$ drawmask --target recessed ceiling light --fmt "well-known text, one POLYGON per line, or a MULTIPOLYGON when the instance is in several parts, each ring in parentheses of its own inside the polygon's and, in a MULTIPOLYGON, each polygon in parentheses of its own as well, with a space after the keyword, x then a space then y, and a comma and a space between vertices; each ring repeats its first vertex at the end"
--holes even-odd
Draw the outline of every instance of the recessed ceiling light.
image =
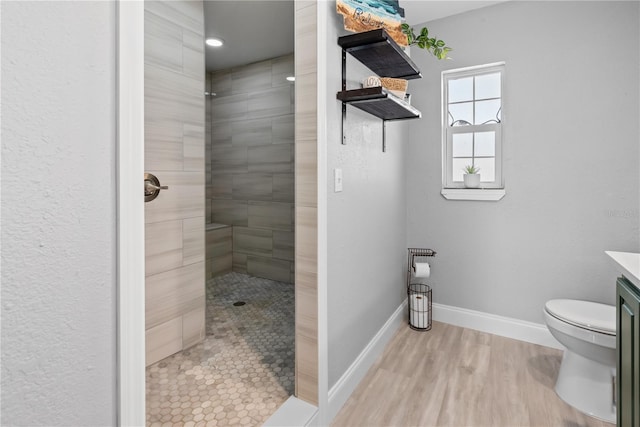
POLYGON ((286 80, 291 82, 295 81, 295 76, 288 76, 287 75, 286 80))
POLYGON ((213 47, 219 47, 223 45, 224 43, 225 42, 221 39, 219 38, 210 38, 206 39, 206 44, 213 47))

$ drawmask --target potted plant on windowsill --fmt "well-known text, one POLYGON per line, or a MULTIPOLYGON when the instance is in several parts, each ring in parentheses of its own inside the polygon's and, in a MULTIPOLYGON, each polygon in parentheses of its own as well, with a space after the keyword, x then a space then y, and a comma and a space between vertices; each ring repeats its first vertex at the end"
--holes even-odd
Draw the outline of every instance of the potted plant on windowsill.
POLYGON ((473 165, 467 165, 463 170, 465 173, 463 177, 465 188, 478 188, 480 185, 480 176, 479 171, 481 170, 473 165))

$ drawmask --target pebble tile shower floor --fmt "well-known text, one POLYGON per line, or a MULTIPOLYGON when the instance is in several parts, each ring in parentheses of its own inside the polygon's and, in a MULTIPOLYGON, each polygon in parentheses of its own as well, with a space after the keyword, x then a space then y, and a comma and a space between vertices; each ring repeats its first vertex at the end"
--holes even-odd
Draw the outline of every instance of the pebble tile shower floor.
POLYGON ((294 285, 235 273, 230 273, 207 281, 206 336, 204 342, 149 366, 146 370, 146 417, 148 426, 229 426, 233 425, 260 426, 294 392, 294 285), (247 304, 234 306, 237 301, 247 304))

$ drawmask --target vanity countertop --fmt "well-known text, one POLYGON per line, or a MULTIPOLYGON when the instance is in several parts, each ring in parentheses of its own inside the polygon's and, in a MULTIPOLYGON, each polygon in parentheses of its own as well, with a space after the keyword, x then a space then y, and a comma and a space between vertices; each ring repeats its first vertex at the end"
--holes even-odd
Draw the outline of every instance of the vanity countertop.
POLYGON ((621 270, 621 273, 639 289, 640 289, 640 254, 636 253, 623 252, 609 251, 605 251, 606 254, 613 259, 621 270))

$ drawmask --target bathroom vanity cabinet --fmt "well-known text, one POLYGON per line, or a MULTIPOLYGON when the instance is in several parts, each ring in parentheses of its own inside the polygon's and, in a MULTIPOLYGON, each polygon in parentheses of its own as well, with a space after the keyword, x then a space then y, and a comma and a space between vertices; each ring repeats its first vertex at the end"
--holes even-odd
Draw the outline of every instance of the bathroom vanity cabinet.
POLYGON ((617 389, 617 416, 618 420, 617 425, 621 427, 640 427, 640 290, 622 275, 617 281, 617 389))
POLYGON ((617 279, 616 288, 616 304, 617 326, 616 334, 617 362, 616 400, 617 404, 617 427, 640 427, 640 254, 616 252, 606 252, 615 261, 623 275, 617 279))

